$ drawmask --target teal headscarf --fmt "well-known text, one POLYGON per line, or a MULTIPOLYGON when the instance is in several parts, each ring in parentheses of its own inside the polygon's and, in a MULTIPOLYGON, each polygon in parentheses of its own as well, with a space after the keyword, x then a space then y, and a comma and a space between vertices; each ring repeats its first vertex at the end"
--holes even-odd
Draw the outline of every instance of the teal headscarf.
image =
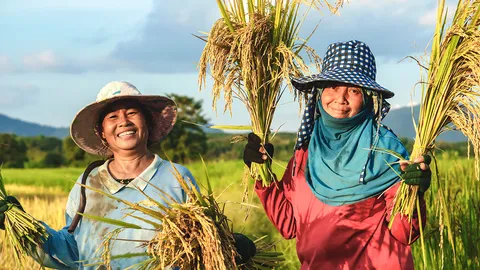
POLYGON ((398 159, 392 155, 370 150, 374 147, 393 150, 406 158, 408 153, 403 145, 395 135, 384 127, 377 124, 374 120, 374 110, 371 100, 364 94, 364 105, 362 111, 353 117, 340 119, 330 116, 323 108, 319 99, 317 105, 321 116, 316 120, 308 148, 308 154, 306 178, 307 182, 318 199, 327 204, 336 206, 355 203, 380 194, 399 180, 398 174, 390 166, 398 172, 399 168, 398 159), (365 181, 358 181, 362 177, 365 181))

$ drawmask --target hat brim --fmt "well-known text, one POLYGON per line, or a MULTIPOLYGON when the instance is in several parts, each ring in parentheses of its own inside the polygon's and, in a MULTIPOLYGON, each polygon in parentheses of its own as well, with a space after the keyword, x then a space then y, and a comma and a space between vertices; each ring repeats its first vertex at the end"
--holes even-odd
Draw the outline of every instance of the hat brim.
POLYGON ((145 95, 129 95, 127 96, 119 96, 98 102, 91 103, 78 112, 72 122, 70 129, 70 133, 73 140, 79 147, 88 153, 96 155, 109 156, 113 154, 109 148, 104 145, 101 139, 97 134, 95 128, 100 114, 105 107, 113 102, 124 99, 135 100, 144 106, 152 115, 152 125, 149 129, 149 142, 154 143, 158 142, 163 138, 171 131, 176 121, 177 114, 175 102, 169 98, 163 96, 145 95))
POLYGON ((347 83, 366 88, 382 93, 383 97, 387 99, 394 96, 393 92, 383 87, 369 77, 363 73, 358 71, 346 69, 334 69, 324 72, 310 76, 303 77, 297 78, 291 78, 291 82, 294 87, 298 90, 303 92, 311 90, 314 85, 323 82, 336 82, 347 83))

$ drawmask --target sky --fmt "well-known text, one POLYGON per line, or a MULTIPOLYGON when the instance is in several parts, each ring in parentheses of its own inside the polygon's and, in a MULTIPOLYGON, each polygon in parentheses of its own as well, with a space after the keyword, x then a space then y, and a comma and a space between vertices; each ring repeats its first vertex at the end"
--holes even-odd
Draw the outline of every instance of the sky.
MULTIPOLYGON (((219 101, 217 113, 212 110, 211 81, 207 83, 207 88, 199 92, 196 66, 205 43, 193 36, 209 30, 220 14, 214 0, 150 0, 146 1, 116 0, 50 0, 36 1, 18 0, 14 1, 0 0, 0 113, 16 119, 57 127, 68 127, 78 111, 88 104, 94 102, 98 91, 110 81, 127 81, 135 85, 143 94, 162 95, 173 93, 190 96, 203 101, 204 114, 212 124, 225 125, 249 125, 249 118, 246 110, 240 100, 234 100, 232 115, 223 113, 223 103, 219 101)), ((419 102, 419 89, 412 91, 420 78, 420 70, 415 62, 404 58, 408 56, 422 56, 426 50, 434 32, 437 0, 350 0, 335 16, 327 12, 310 11, 299 36, 306 38, 318 23, 318 28, 308 43, 322 58, 329 43, 358 39, 368 44, 375 55, 377 66, 377 82, 397 94, 389 101, 394 108, 419 102)), ((299 106, 287 90, 282 99, 276 113, 272 128, 284 131, 296 131, 300 121, 299 106)), ((456 1, 448 1, 451 11, 456 1)))

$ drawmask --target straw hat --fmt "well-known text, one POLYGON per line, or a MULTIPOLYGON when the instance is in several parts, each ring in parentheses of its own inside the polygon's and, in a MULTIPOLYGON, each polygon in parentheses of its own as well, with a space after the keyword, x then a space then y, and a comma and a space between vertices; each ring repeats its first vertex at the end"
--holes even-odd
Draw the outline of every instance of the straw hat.
POLYGON ((394 96, 394 93, 378 84, 376 81, 376 65, 374 56, 369 47, 363 42, 356 40, 334 43, 328 46, 324 59, 324 66, 321 73, 306 77, 294 78, 291 81, 294 87, 300 91, 310 91, 315 84, 322 82, 338 82, 347 83, 370 89, 378 92, 382 94, 384 98, 390 98, 394 96))
POLYGON ((157 95, 142 95, 138 89, 133 85, 127 82, 114 81, 109 83, 102 88, 98 94, 95 102, 88 105, 79 111, 73 120, 70 129, 71 136, 73 140, 80 148, 89 153, 97 155, 108 156, 113 154, 104 144, 100 136, 97 134, 96 127, 100 114, 106 106, 116 101, 124 99, 135 100, 144 106, 152 115, 152 125, 149 129, 149 141, 153 143, 158 142, 170 132, 175 123, 177 114, 175 102, 169 98, 157 95))

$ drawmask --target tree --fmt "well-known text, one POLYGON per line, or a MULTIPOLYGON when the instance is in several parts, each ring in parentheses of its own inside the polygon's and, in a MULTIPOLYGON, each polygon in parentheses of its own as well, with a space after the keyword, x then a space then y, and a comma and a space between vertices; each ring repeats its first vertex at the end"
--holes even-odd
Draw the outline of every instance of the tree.
POLYGON ((19 168, 23 168, 26 161, 27 161, 26 150, 27 149, 25 144, 23 141, 19 140, 17 136, 13 134, 0 134, 0 163, 4 167, 19 168))
POLYGON ((208 121, 202 114, 202 102, 198 101, 191 97, 174 94, 170 94, 169 97, 177 103, 177 121, 170 134, 159 143, 150 147, 150 149, 165 158, 167 158, 174 162, 183 163, 198 159, 200 155, 205 154, 207 149, 207 137, 201 126, 195 125, 196 124, 203 125, 208 123, 208 121))
POLYGON ((30 137, 23 137, 21 140, 26 143, 27 151, 26 151, 28 162, 25 163, 25 167, 32 168, 46 168, 59 167, 63 165, 64 161, 62 155, 62 142, 60 139, 53 137, 48 137, 41 135, 40 136, 30 137))
POLYGON ((62 143, 63 153, 63 158, 66 165, 74 167, 86 167, 90 163, 96 160, 103 159, 103 157, 90 154, 87 153, 83 150, 77 146, 70 136, 68 136, 63 139, 62 143))

